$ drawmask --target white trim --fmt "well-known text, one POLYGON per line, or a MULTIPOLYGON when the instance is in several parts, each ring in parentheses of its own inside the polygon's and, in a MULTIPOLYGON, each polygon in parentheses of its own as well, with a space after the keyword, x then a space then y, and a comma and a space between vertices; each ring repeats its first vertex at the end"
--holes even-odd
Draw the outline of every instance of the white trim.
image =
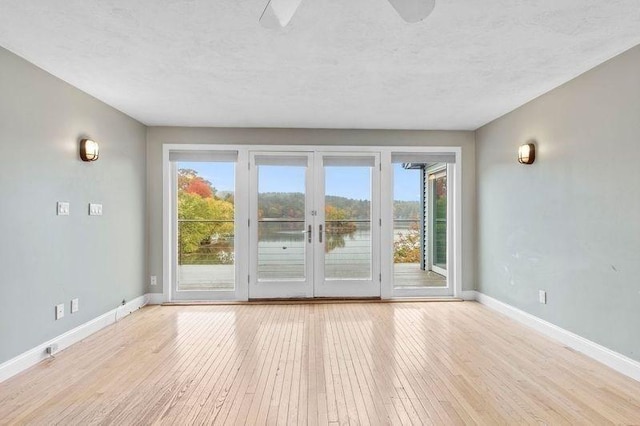
POLYGON ((172 190, 172 168, 170 160, 170 149, 165 145, 163 152, 162 168, 163 174, 163 188, 162 192, 163 206, 163 229, 162 233, 163 243, 163 281, 162 279, 164 300, 167 302, 171 302, 173 280, 172 263, 172 250, 171 250, 173 239, 172 232, 173 228, 172 219, 172 201, 173 197, 172 190))
POLYGON ((168 266, 170 271, 170 298, 165 301, 214 300, 247 300, 248 296, 244 279, 246 269, 243 265, 248 264, 248 251, 244 246, 247 220, 245 210, 242 206, 243 202, 248 202, 246 195, 248 188, 243 184, 247 178, 245 172, 246 156, 244 151, 176 151, 172 150, 167 154, 170 160, 169 170, 170 174, 169 180, 170 192, 169 202, 170 228, 171 239, 170 254, 172 261, 168 266), (241 207, 235 210, 234 225, 234 241, 235 253, 233 290, 179 290, 173 286, 178 282, 178 270, 173 262, 178 256, 178 213, 176 208, 178 196, 178 163, 181 159, 172 158, 175 152, 178 152, 190 161, 198 160, 198 152, 203 154, 203 162, 230 163, 234 165, 234 189, 235 205, 241 207))
MULTIPOLYGON (((289 144, 291 145, 237 144, 233 145, 227 144, 197 144, 163 143, 163 151, 167 152, 172 151, 244 151, 294 152, 301 151, 305 152, 318 151, 349 152, 379 152, 383 151, 396 152, 439 153, 456 153, 461 151, 461 146, 404 146, 382 145, 311 145, 289 144)), ((456 162, 460 161, 460 157, 456 157, 456 162)), ((167 156, 167 163, 169 159, 167 156)))
POLYGON ((261 157, 272 165, 279 164, 286 166, 292 164, 299 167, 304 167, 305 184, 304 197, 305 201, 304 226, 310 226, 312 230, 311 235, 312 243, 316 243, 314 237, 315 224, 311 212, 315 207, 312 195, 315 186, 314 177, 315 153, 308 151, 277 152, 261 151, 249 151, 249 173, 250 177, 249 192, 249 216, 253 225, 249 227, 250 231, 249 250, 243 249, 242 243, 236 244, 236 251, 245 251, 249 253, 246 261, 249 265, 250 280, 248 286, 249 298, 253 299, 282 297, 287 298, 307 298, 313 296, 313 267, 314 245, 305 240, 310 236, 305 234, 304 273, 304 279, 290 279, 258 280, 258 253, 259 239, 258 232, 259 228, 258 223, 259 164, 256 157, 261 157), (306 162, 290 161, 294 159, 306 158, 306 162))
POLYGON ((393 167, 391 151, 387 150, 380 153, 380 159, 381 164, 380 177, 380 217, 383 224, 392 224, 388 229, 381 229, 380 236, 380 272, 382 279, 380 291, 380 296, 382 300, 390 299, 394 296, 393 281, 393 197, 393 167))
POLYGON ((476 301, 478 292, 477 292, 473 290, 469 291, 465 290, 460 293, 460 298, 466 301, 476 301))
MULTIPOLYGON (((382 246, 383 259, 388 258, 389 267, 385 270, 383 261, 383 281, 389 284, 382 284, 382 298, 421 297, 447 297, 462 298, 462 159, 462 149, 458 147, 449 147, 449 151, 455 153, 455 162, 428 168, 426 173, 447 170, 447 271, 436 267, 438 273, 447 277, 447 286, 443 288, 428 287, 424 288, 395 288, 393 281, 393 225, 382 235, 387 237, 387 252, 385 256, 385 245, 382 246)), ((383 200, 393 200, 393 163, 386 163, 387 169, 383 163, 383 172, 388 169, 389 177, 383 180, 382 192, 383 200)), ((383 223, 393 224, 393 202, 383 203, 382 211, 383 223), (386 217, 389 222, 384 222, 386 217)), ((394 147, 385 147, 384 153, 388 153, 390 161, 393 153, 402 148, 394 147)), ((430 201, 426 202, 429 209, 430 201)), ((429 261, 432 254, 428 254, 429 261)), ((418 153, 422 150, 413 150, 418 153)), ((430 230, 429 235, 434 234, 430 230)), ((428 267, 433 270, 432 265, 428 267)))
POLYGON ((236 221, 235 252, 236 279, 235 288, 236 299, 240 301, 247 301, 249 298, 249 287, 245 279, 250 273, 250 256, 249 249, 243 245, 250 240, 250 228, 247 226, 250 215, 249 193, 250 189, 250 173, 246 173, 244 167, 249 165, 249 155, 247 150, 238 150, 238 162, 236 166, 236 184, 234 201, 236 208, 234 212, 236 221))
POLYGON ((339 156, 348 162, 350 157, 360 158, 373 159, 373 166, 369 166, 371 170, 370 179, 370 221, 371 275, 369 279, 340 279, 332 280, 326 278, 325 262, 326 260, 325 253, 326 237, 322 243, 315 237, 315 255, 314 262, 315 270, 313 286, 314 297, 381 297, 381 275, 380 238, 381 228, 379 224, 380 217, 380 179, 381 167, 379 152, 360 153, 356 152, 334 152, 329 150, 317 153, 315 165, 315 207, 318 213, 315 217, 317 224, 323 224, 326 231, 325 204, 326 191, 325 184, 326 169, 324 165, 325 157, 339 156))
POLYGON ((634 360, 553 324, 505 303, 479 292, 475 292, 477 301, 491 309, 503 314, 551 338, 556 340, 569 347, 580 352, 625 375, 636 380, 640 381, 640 362, 634 360))
POLYGON ((46 348, 54 343, 58 345, 58 352, 86 338, 105 327, 128 315, 132 312, 146 305, 150 295, 143 295, 132 300, 124 305, 111 310, 104 314, 72 329, 21 354, 1 364, 0 365, 0 383, 42 361, 50 356, 46 353, 46 348))
POLYGON ((159 305, 165 303, 166 301, 165 297, 163 293, 148 293, 146 294, 147 300, 146 304, 149 305, 159 305))
MULTIPOLYGON (((380 153, 382 163, 381 180, 382 178, 381 200, 389 199, 391 189, 383 178, 392 152, 441 153, 454 153, 456 160, 453 174, 449 177, 453 192, 451 207, 453 211, 453 221, 450 235, 455 243, 448 246, 455 251, 448 272, 448 285, 452 287, 454 297, 460 297, 462 290, 462 211, 464 207, 462 201, 462 148, 458 146, 379 146, 375 145, 355 146, 311 145, 258 145, 196 144, 164 143, 163 148, 163 273, 163 291, 166 303, 171 301, 172 272, 171 235, 167 230, 171 228, 172 207, 171 202, 171 170, 169 158, 170 152, 175 150, 183 152, 212 151, 238 151, 238 161, 245 156, 248 165, 248 153, 252 151, 287 152, 339 152, 380 153)), ((392 271, 382 263, 380 273, 382 273, 383 283, 381 287, 381 298, 385 299, 392 296, 392 271)), ((243 279, 239 279, 236 286, 237 300, 247 300, 249 287, 243 279)), ((248 197, 238 197, 235 201, 244 203, 246 210, 242 209, 241 214, 248 216, 248 197), (246 202, 241 198, 247 198, 246 202)), ((383 245, 380 259, 389 258, 389 252, 383 245)), ((381 218, 389 218, 389 212, 383 204, 381 218)), ((390 237, 383 230, 381 238, 381 244, 390 237)), ((237 178, 237 187, 249 184, 237 178)), ((248 228, 247 233, 239 238, 249 241, 248 228)), ((249 274, 248 270, 243 274, 238 274, 239 278, 249 274)), ((248 172, 238 176, 244 176, 248 179, 248 172)))
POLYGON ((452 249, 455 250, 453 258, 449 260, 454 264, 448 272, 448 283, 454 287, 454 297, 459 297, 462 293, 462 284, 463 280, 462 271, 463 258, 462 235, 462 214, 464 207, 462 200, 462 167, 463 161, 461 147, 456 153, 456 162, 454 168, 454 172, 451 177, 448 176, 448 185, 452 185, 449 179, 453 178, 454 197, 451 207, 453 210, 453 239, 454 243, 452 249))

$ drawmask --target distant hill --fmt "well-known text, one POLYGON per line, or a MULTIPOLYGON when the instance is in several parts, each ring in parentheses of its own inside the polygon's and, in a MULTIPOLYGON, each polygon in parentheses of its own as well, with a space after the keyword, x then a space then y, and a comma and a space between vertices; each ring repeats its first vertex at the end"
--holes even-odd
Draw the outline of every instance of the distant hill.
MULTIPOLYGON (((303 218, 305 209, 305 198, 303 193, 285 193, 272 192, 259 194, 259 213, 261 218, 303 218)), ((369 219, 370 202, 367 200, 361 200, 335 196, 326 196, 326 204, 334 207, 345 213, 345 217, 351 219, 369 219)), ((394 218, 401 219, 415 219, 420 217, 420 202, 416 201, 396 201, 394 204, 394 218)))
MULTIPOLYGON (((305 209, 305 198, 303 193, 281 193, 273 192, 267 193, 259 194, 259 211, 262 218, 303 218, 305 209)), ((364 219, 369 217, 370 202, 365 200, 359 200, 335 196, 326 196, 326 204, 334 207, 344 213, 346 218, 353 219, 364 219)))
POLYGON ((421 203, 418 201, 394 201, 394 219, 419 219, 421 214, 421 203))

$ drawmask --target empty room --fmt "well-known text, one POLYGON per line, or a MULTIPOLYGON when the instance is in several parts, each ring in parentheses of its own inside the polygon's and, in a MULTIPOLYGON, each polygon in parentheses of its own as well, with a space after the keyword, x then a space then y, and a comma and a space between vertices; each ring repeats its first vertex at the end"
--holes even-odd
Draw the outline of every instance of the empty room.
POLYGON ((266 424, 271 425, 640 424, 640 5, 637 0, 472 1, 468 0, 0 0, 0 425, 266 424))

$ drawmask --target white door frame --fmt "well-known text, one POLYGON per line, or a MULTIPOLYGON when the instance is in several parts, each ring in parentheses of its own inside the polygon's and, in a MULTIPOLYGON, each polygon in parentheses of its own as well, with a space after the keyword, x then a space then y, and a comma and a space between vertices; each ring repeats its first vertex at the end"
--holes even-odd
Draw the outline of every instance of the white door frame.
MULTIPOLYGON (((246 276, 246 271, 248 263, 248 256, 245 250, 238 250, 238 247, 244 247, 248 233, 243 225, 247 223, 248 197, 248 177, 241 168, 247 161, 247 153, 238 151, 235 169, 235 187, 234 202, 237 207, 234 213, 234 225, 235 229, 234 242, 235 251, 234 256, 235 277, 234 290, 188 291, 180 292, 189 295, 184 300, 246 300, 248 289, 242 278, 246 276)), ((178 255, 177 250, 178 231, 177 226, 177 174, 176 163, 170 161, 167 153, 168 165, 163 170, 165 188, 163 194, 163 221, 165 233, 169 232, 169 239, 165 238, 163 251, 166 257, 166 250, 170 252, 170 262, 174 262, 178 255), (166 215, 170 216, 169 224, 165 223, 166 215), (165 189, 167 184, 170 190, 165 189)), ((177 271, 173 263, 163 265, 163 293, 165 301, 172 301, 177 292, 174 287, 177 282, 177 271)), ((208 149, 208 154, 213 151, 228 152, 234 150, 214 150, 208 149)), ((187 151, 179 148, 174 151, 187 151)), ((187 150, 196 152, 206 150, 187 150)))
MULTIPOLYGON (((215 300, 232 300, 236 299, 236 293, 238 286, 238 268, 239 264, 237 255, 235 256, 234 263, 234 290, 218 290, 200 291, 188 290, 178 291, 176 287, 178 282, 178 270, 175 268, 172 269, 171 285, 171 296, 173 300, 180 293, 184 297, 178 300, 207 300, 215 293, 215 300)), ((177 171, 176 162, 171 162, 171 187, 172 185, 171 195, 173 204, 177 206, 177 171)), ((173 241, 178 241, 178 213, 176 208, 172 210, 171 230, 173 241)), ((172 258, 177 260, 178 254, 178 247, 176 243, 172 243, 172 258)), ((234 232, 234 248, 240 242, 237 233, 234 232)), ((234 216, 234 228, 238 229, 240 224, 234 216)))
MULTIPOLYGON (((425 171, 429 175, 435 171, 440 172, 446 169, 447 177, 447 271, 440 268, 436 271, 431 264, 432 260, 433 244, 431 218, 433 216, 431 199, 426 200, 429 217, 427 218, 429 229, 428 235, 429 243, 427 258, 427 267, 439 273, 444 272, 447 282, 446 287, 407 287, 395 288, 393 273, 393 253, 391 253, 389 279, 391 283, 391 297, 462 297, 460 276, 461 276, 461 177, 460 155, 456 152, 456 162, 434 168, 430 168, 425 171)), ((390 233, 390 244, 393 245, 393 224, 390 233)), ((391 180, 391 188, 393 188, 393 178, 391 180)), ((390 205, 394 198, 390 198, 390 205)), ((431 186, 431 181, 426 183, 431 186)), ((430 193, 428 198, 432 198, 430 193)), ((392 176, 392 167, 390 172, 392 176)))
POLYGON ((315 234, 316 249, 314 283, 314 297, 381 297, 380 245, 380 156, 379 152, 354 152, 322 151, 316 153, 315 168, 315 180, 316 208, 318 213, 316 217, 315 234), (346 279, 334 280, 325 280, 325 250, 326 238, 318 238, 326 231, 325 208, 325 168, 323 164, 323 158, 330 156, 339 156, 343 158, 356 157, 373 157, 374 163, 371 172, 371 251, 371 280, 350 280, 346 279), (324 231, 320 232, 319 226, 323 226, 324 231))
POLYGON ((249 151, 250 196, 249 204, 250 208, 249 225, 250 242, 249 247, 249 299, 268 298, 308 298, 313 297, 314 259, 314 230, 315 226, 313 213, 314 207, 313 191, 315 185, 314 172, 314 153, 310 151, 290 151, 286 152, 274 151, 249 151), (259 244, 258 231, 258 187, 259 183, 258 166, 255 160, 256 156, 268 156, 277 159, 284 159, 288 157, 307 157, 307 163, 305 177, 305 230, 311 225, 311 233, 305 236, 305 280, 269 280, 259 281, 258 276, 258 248, 259 244), (306 239, 310 237, 310 243, 306 239))
MULTIPOLYGON (((380 153, 381 163, 381 173, 380 200, 392 200, 393 194, 391 152, 441 153, 454 153, 456 163, 448 165, 448 185, 450 185, 450 226, 448 232, 448 265, 449 282, 454 297, 462 297, 462 166, 462 149, 458 146, 358 146, 300 145, 237 145, 165 143, 163 147, 162 159, 163 181, 163 297, 166 302, 172 301, 171 290, 173 272, 172 235, 172 214, 176 207, 172 205, 171 186, 172 178, 170 156, 171 151, 238 151, 238 165, 236 169, 236 188, 245 195, 237 194, 236 205, 236 221, 239 225, 236 229, 236 235, 239 244, 236 248, 236 259, 237 267, 235 300, 248 300, 249 259, 245 257, 248 252, 249 238, 248 226, 249 212, 249 190, 248 155, 249 151, 262 151, 301 152, 316 151, 380 153)), ((393 208, 391 202, 381 201, 382 231, 380 237, 381 246, 380 259, 380 268, 382 276, 381 299, 387 299, 414 295, 403 291, 393 290, 393 208)))

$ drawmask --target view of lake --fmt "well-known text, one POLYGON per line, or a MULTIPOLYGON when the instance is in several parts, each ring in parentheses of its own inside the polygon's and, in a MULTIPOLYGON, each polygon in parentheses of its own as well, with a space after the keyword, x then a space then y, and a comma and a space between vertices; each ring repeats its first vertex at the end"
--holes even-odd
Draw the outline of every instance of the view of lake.
MULTIPOLYGON (((257 211, 257 264, 259 280, 304 280, 305 251, 308 246, 307 222, 308 202, 306 194, 297 188, 304 187, 304 167, 260 165, 260 174, 257 211), (270 192, 277 188, 284 192, 270 192)), ((198 164, 193 164, 193 168, 178 168, 178 264, 186 266, 226 266, 224 276, 231 278, 230 269, 235 262, 234 240, 235 192, 227 189, 233 182, 233 167, 222 163, 209 164, 207 173, 216 174, 219 182, 224 182, 223 190, 219 190, 210 181, 199 176, 198 164)), ((323 204, 324 212, 324 273, 326 279, 372 279, 371 202, 370 191, 371 175, 368 167, 357 167, 345 175, 346 168, 326 167, 327 179, 323 204)), ((414 200, 394 200, 394 263, 420 264, 421 242, 419 221, 423 208, 415 178, 421 175, 414 170, 406 170, 400 167, 396 172, 413 182, 410 192, 402 192, 418 198, 414 200)), ((318 239, 318 230, 315 226, 313 239, 318 239)), ((198 281, 206 277, 198 273, 198 281)))
MULTIPOLYGON (((327 279, 338 278, 371 279, 371 232, 369 224, 359 224, 358 229, 350 234, 343 234, 325 233, 327 250, 325 254, 325 275, 327 279)), ((277 238, 261 238, 258 244, 258 269, 259 279, 292 279, 304 277, 304 255, 307 244, 306 235, 302 230, 297 232, 282 234, 277 238)))

